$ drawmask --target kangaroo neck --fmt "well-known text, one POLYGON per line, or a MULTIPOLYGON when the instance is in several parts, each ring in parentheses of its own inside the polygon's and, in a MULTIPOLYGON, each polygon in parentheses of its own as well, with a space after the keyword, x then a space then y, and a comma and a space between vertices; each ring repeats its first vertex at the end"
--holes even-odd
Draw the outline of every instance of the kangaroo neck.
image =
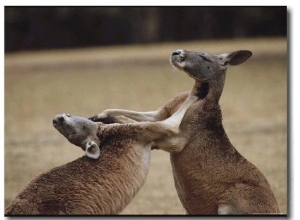
POLYGON ((210 135, 212 140, 217 140, 221 139, 230 146, 231 144, 223 127, 222 120, 222 113, 221 108, 219 104, 219 100, 222 92, 222 90, 216 90, 213 83, 205 81, 197 81, 196 79, 194 86, 191 91, 191 95, 196 95, 199 99, 196 105, 193 106, 194 109, 190 111, 196 112, 195 115, 193 113, 191 117, 197 117, 193 120, 198 125, 197 131, 201 130, 202 136, 210 135))
POLYGON ((216 85, 216 83, 203 80, 204 81, 197 80, 196 79, 193 87, 191 91, 191 95, 195 95, 197 96, 199 100, 203 100, 203 105, 210 108, 214 108, 219 107, 219 101, 222 93, 223 87, 223 86, 216 85))
POLYGON ((200 79, 194 78, 195 80, 194 86, 191 92, 193 94, 191 95, 195 95, 200 99, 205 99, 210 102, 218 105, 220 98, 222 94, 225 81, 226 77, 226 69, 218 73, 213 75, 208 78, 200 79))

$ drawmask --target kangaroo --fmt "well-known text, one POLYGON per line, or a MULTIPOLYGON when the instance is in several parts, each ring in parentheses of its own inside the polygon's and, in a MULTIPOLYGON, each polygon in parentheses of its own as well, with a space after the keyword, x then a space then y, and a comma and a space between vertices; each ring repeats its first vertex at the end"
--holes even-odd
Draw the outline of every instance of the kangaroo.
MULTIPOLYGON (((124 117, 136 121, 157 121, 164 120, 173 114, 190 94, 196 95, 199 99, 190 106, 181 122, 179 135, 185 144, 169 148, 172 169, 176 190, 182 204, 188 214, 195 215, 209 215, 226 214, 230 215, 267 214, 274 214, 279 213, 278 205, 270 185, 262 173, 251 163, 244 158, 232 145, 222 125, 222 114, 219 102, 224 86, 227 67, 241 64, 253 55, 251 51, 243 50, 216 55, 212 55, 206 52, 182 50, 175 50, 170 57, 171 64, 195 80, 191 92, 182 93, 173 98, 157 110, 149 112, 137 112, 125 110, 109 109, 89 119, 96 121, 105 120, 109 118, 116 122, 122 123, 124 117)), ((161 150, 166 150, 166 146, 158 146, 161 150)))
POLYGON ((119 214, 133 198, 145 182, 149 168, 151 155, 151 144, 157 140, 157 146, 163 145, 170 146, 174 145, 178 146, 181 142, 175 143, 173 137, 179 133, 179 125, 189 105, 197 100, 197 96, 189 96, 173 116, 163 121, 157 122, 143 122, 131 124, 104 124, 100 122, 94 122, 85 118, 65 114, 57 115, 53 121, 53 126, 73 144, 80 147, 85 151, 86 155, 64 165, 52 169, 41 174, 36 177, 26 186, 20 192, 5 210, 5 216, 20 215, 96 215, 119 214))

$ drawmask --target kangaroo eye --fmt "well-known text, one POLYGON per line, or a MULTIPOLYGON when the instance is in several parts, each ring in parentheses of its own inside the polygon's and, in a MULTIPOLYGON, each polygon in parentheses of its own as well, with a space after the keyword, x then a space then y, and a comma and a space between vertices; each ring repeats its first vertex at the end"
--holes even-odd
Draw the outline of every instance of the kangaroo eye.
POLYGON ((201 55, 199 55, 203 60, 211 62, 209 61, 211 60, 208 60, 205 56, 201 55))

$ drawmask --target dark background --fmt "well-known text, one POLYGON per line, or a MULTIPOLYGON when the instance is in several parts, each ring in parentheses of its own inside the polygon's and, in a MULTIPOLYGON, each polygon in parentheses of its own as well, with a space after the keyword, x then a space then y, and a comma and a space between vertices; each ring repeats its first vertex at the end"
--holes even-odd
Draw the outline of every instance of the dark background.
POLYGON ((197 6, 193 7, 104 7, 97 6, 93 7, 55 7, 51 6, 47 7, 15 7, 5 6, 5 52, 11 52, 23 50, 29 50, 95 46, 129 44, 160 42, 211 39, 217 39, 255 37, 286 36, 287 32, 287 7, 283 6, 272 7, 268 6, 250 7, 201 7, 197 6))

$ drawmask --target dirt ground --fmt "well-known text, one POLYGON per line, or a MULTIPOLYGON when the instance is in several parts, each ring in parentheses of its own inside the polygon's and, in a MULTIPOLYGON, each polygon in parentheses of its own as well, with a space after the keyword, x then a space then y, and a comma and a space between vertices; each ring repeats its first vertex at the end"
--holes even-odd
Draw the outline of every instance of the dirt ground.
MULTIPOLYGON (((218 53, 229 52, 240 49, 250 49, 254 55, 244 65, 228 68, 226 83, 220 103, 223 111, 223 124, 231 141, 238 151, 262 171, 270 183, 277 199, 282 213, 288 213, 287 200, 288 194, 287 185, 288 161, 287 110, 288 84, 286 39, 256 39, 216 41, 182 42, 178 43, 90 48, 86 49, 25 52, 5 55, 5 207, 30 180, 41 172, 68 162, 83 155, 83 151, 73 146, 52 127, 52 120, 55 115, 63 112, 85 117, 89 117, 108 108, 120 108, 141 111, 155 110, 165 102, 180 92, 190 90, 194 81, 182 72, 174 70, 168 60, 171 53, 178 48, 218 53)), ((152 152, 151 167, 145 184, 131 203, 123 210, 122 214, 185 214, 175 190, 168 153, 156 150, 152 152)))

